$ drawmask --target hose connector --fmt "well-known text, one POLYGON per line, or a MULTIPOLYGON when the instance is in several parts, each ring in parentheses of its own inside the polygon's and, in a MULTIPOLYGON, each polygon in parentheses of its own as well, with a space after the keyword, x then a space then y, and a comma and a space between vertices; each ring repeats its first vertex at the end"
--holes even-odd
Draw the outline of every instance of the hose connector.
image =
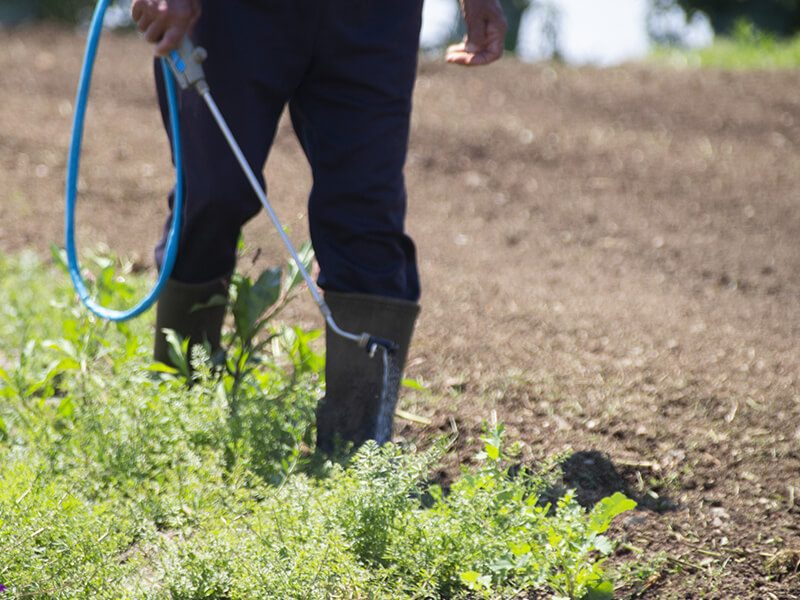
POLYGON ((369 333, 362 333, 358 341, 359 347, 364 348, 371 359, 373 357, 379 347, 384 349, 388 354, 393 355, 399 350, 399 345, 393 341, 368 334, 369 333))
POLYGON ((188 37, 184 37, 179 46, 175 49, 165 58, 170 67, 177 82, 182 90, 194 86, 198 91, 201 94, 209 89, 205 79, 202 63, 207 57, 205 49, 199 46, 194 46, 188 37))

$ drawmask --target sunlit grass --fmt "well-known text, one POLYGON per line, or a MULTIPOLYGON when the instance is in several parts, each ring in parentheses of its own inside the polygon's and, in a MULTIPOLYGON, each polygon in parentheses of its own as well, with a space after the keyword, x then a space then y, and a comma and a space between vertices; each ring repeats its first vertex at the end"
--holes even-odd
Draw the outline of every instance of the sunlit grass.
POLYGON ((718 37, 710 47, 691 50, 665 47, 656 48, 651 55, 651 60, 680 68, 692 67, 699 68, 712 68, 728 70, 770 70, 791 69, 800 66, 800 36, 785 39, 781 39, 757 30, 746 22, 741 22, 736 27, 732 36, 718 37))

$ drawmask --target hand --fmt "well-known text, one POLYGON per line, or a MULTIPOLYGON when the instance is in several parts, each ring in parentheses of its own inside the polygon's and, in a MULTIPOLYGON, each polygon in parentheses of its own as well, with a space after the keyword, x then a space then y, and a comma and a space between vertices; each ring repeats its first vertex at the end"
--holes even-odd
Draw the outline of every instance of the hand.
POLYGON ((503 53, 505 36, 508 25, 498 0, 460 0, 462 13, 467 29, 467 34, 461 43, 450 46, 447 50, 445 59, 449 63, 471 66, 488 64, 500 58, 503 53))
POLYGON ((179 45, 184 36, 190 33, 198 19, 201 11, 200 0, 133 0, 131 8, 131 16, 148 42, 155 44, 155 56, 165 56, 179 45))

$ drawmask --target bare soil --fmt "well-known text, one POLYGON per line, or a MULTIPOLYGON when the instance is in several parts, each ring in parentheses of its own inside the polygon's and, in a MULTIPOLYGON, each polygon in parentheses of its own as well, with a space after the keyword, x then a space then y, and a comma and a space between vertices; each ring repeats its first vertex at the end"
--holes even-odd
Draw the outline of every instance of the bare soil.
MULTIPOLYGON (((402 419, 397 436, 422 443, 438 435, 457 435, 458 460, 466 463, 477 450, 482 421, 495 416, 521 446, 526 465, 563 453, 563 486, 576 488, 586 505, 619 489, 640 501, 641 510, 617 523, 614 534, 625 541, 609 564, 622 568, 639 560, 640 579, 629 575, 617 598, 800 599, 800 302, 800 73, 791 71, 740 73, 633 65, 607 69, 522 64, 510 59, 486 69, 458 69, 430 59, 420 65, 407 178, 410 196, 408 228, 418 245, 424 290, 421 315, 406 375, 422 382, 429 393, 406 390, 401 408, 430 420, 429 426, 402 419)), ((167 145, 155 108, 148 47, 134 36, 107 34, 101 45, 85 138, 78 216, 79 247, 95 250, 102 244, 152 271, 151 249, 162 227, 166 193, 172 182, 167 145)), ((74 98, 84 43, 82 35, 65 29, 31 28, 0 32, 0 252, 33 249, 46 257, 50 244, 63 244, 63 189, 74 98)), ((306 238, 305 201, 311 178, 290 127, 283 123, 267 168, 271 200, 298 244, 306 238)), ((248 225, 242 268, 256 270, 287 261, 266 217, 248 225)), ((322 326, 312 301, 302 298, 285 317, 311 329, 322 326)))

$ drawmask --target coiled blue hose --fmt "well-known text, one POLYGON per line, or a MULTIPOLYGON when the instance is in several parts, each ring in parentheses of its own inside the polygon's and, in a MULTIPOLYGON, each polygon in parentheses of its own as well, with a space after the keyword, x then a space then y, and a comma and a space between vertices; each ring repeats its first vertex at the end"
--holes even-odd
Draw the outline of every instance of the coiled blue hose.
POLYGON ((75 290, 86 307, 99 317, 113 321, 124 321, 140 315, 154 303, 170 276, 177 253, 184 192, 179 124, 175 85, 166 61, 162 60, 168 102, 176 177, 173 210, 173 218, 168 235, 164 258, 157 281, 152 290, 134 307, 123 311, 114 310, 101 306, 91 298, 81 275, 75 242, 75 210, 83 128, 93 68, 106 10, 112 0, 98 0, 90 26, 76 101, 70 148, 68 157, 66 187, 65 241, 69 273, 75 290))

